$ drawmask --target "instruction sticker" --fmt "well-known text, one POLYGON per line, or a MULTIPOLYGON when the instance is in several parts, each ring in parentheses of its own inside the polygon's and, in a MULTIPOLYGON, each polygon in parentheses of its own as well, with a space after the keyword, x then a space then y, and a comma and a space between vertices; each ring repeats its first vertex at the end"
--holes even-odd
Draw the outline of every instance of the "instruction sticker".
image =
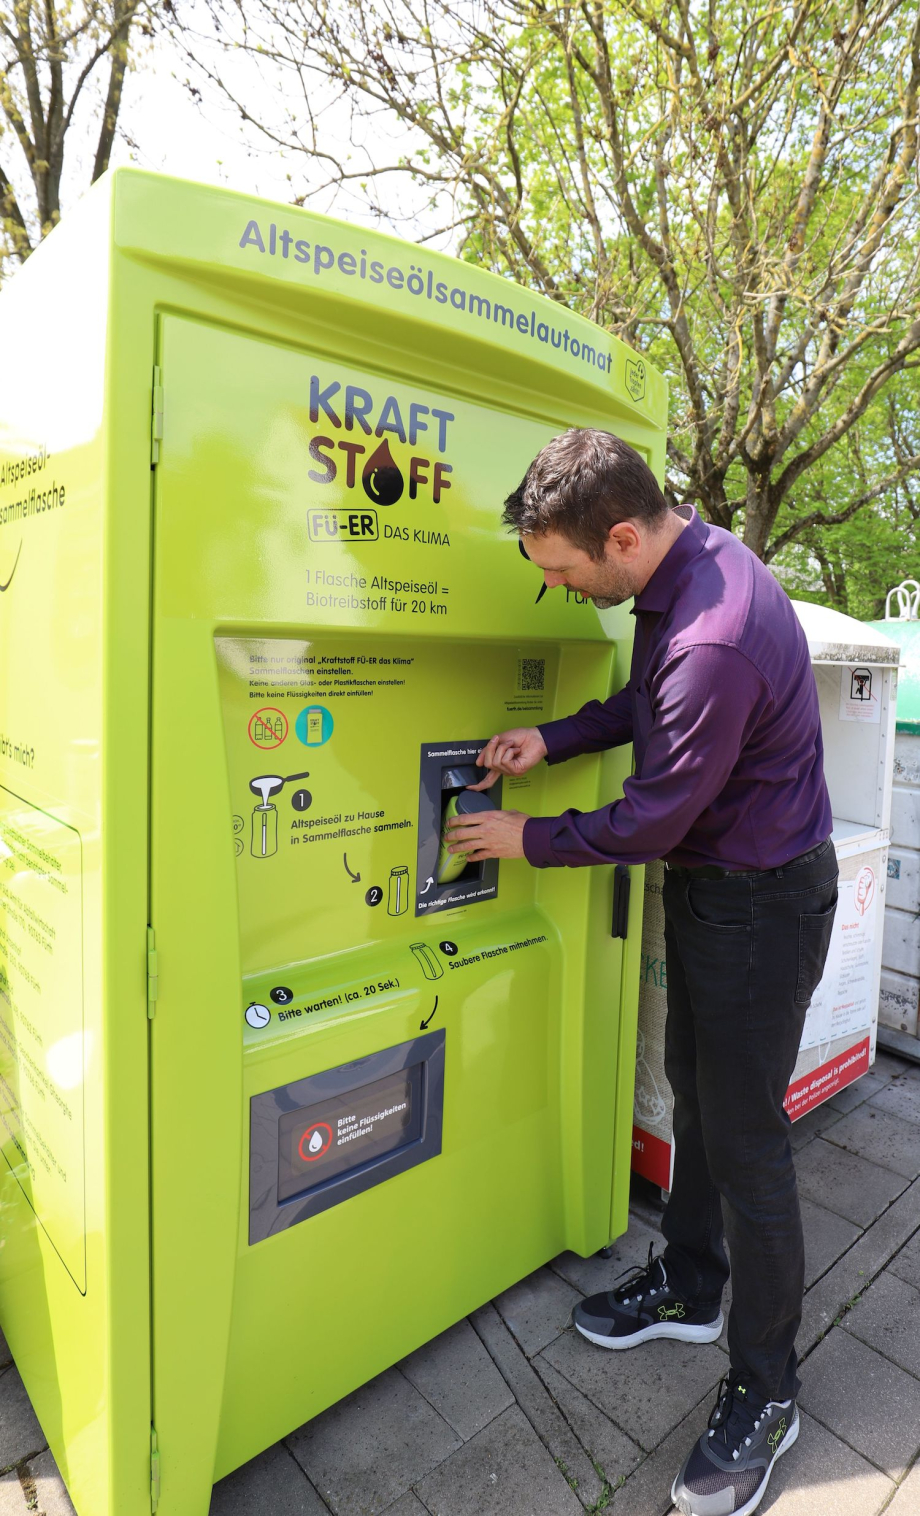
POLYGON ((79 832, 0 786, 0 1151, 80 1292, 86 1289, 84 1195, 84 1065, 90 1051, 84 1029, 82 954, 82 850, 79 832))
POLYGON ((880 723, 880 707, 881 671, 867 666, 844 666, 841 670, 841 685, 839 711, 839 720, 849 722, 880 723))
POLYGON ((838 1039, 855 1035, 871 1026, 877 927, 877 908, 880 895, 877 869, 867 860, 859 869, 854 879, 840 879, 838 887, 838 904, 824 973, 811 1001, 802 1036, 801 1049, 829 1046, 838 1039))

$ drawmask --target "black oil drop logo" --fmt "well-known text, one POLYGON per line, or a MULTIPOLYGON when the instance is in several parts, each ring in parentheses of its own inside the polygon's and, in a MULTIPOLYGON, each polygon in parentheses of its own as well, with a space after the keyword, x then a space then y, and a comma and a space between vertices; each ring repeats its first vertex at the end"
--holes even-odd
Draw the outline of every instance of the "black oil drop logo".
MULTIPOLYGON (((539 604, 548 589, 548 585, 544 581, 539 590, 534 604, 539 604)), ((522 556, 529 562, 531 561, 522 541, 519 537, 518 542, 519 550, 522 556)))
POLYGON ((395 504, 403 494, 404 486, 403 475, 393 459, 387 440, 385 438, 365 463, 362 473, 362 481, 365 492, 373 503, 380 506, 389 506, 395 504))

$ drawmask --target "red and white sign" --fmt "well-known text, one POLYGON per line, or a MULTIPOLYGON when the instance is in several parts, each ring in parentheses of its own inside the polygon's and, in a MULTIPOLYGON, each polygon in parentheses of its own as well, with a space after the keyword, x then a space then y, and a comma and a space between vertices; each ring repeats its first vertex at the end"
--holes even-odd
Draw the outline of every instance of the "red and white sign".
POLYGON ((672 1174, 673 1144, 633 1125, 633 1140, 632 1169, 664 1190, 670 1190, 672 1174))
POLYGON ((870 1042, 868 1035, 850 1048, 790 1084, 783 1106, 792 1121, 796 1120, 868 1071, 870 1042))

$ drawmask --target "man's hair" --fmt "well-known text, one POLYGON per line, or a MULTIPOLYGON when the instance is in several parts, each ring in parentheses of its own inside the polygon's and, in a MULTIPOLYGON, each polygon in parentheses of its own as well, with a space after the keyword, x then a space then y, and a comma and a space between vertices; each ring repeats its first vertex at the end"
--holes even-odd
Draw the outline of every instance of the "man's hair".
POLYGON ((610 432, 587 428, 570 430, 551 440, 534 459, 519 487, 506 498, 502 521, 521 535, 557 532, 598 561, 602 559, 610 527, 626 520, 639 521, 653 530, 664 524, 669 507, 648 465, 634 449, 610 432))

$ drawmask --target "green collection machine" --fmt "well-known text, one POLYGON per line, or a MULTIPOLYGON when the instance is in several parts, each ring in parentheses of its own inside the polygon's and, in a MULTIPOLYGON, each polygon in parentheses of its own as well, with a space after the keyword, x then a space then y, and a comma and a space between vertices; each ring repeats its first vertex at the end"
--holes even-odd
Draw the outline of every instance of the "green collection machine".
MULTIPOLYGON (((625 681, 631 620, 542 585, 499 521, 502 500, 546 439, 573 423, 616 429, 663 472, 666 396, 662 379, 616 341, 561 307, 453 259, 304 212, 128 170, 103 179, 0 293, 0 1194, 0 1321, 80 1516, 206 1515, 212 1483, 566 1247, 588 1255, 625 1228, 640 944, 638 913, 612 923, 614 870, 533 871, 525 862, 449 865, 439 846, 444 817, 460 804, 478 748, 497 729, 547 719, 625 681)), ((617 793, 630 758, 625 751, 506 781, 495 802, 538 814, 593 807, 617 793)))

